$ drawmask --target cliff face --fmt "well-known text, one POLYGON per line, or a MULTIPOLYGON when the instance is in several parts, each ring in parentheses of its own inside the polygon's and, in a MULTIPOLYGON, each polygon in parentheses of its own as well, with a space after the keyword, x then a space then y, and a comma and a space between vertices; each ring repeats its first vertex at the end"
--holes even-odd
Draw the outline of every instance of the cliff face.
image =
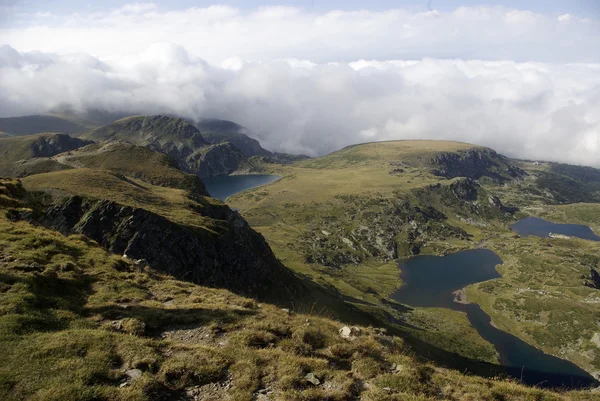
POLYGON ((49 157, 68 151, 76 149, 91 143, 93 142, 77 138, 73 138, 68 135, 62 134, 53 134, 55 135, 42 136, 33 141, 30 146, 32 157, 49 157))
POLYGON ((245 159, 244 154, 233 145, 227 142, 217 144, 207 147, 187 158, 185 162, 188 170, 196 172, 201 178, 205 178, 213 176, 223 175, 227 175, 237 170, 245 159))
POLYGON ((432 173, 436 175, 448 178, 463 177, 474 179, 478 179, 484 177, 488 177, 497 181, 502 182, 521 177, 527 174, 522 170, 515 166, 505 157, 488 148, 471 148, 473 149, 461 150, 454 152, 445 152, 432 157, 429 163, 432 169, 432 173))
POLYGON ((473 222, 477 221, 481 224, 485 224, 486 221, 494 219, 505 220, 509 220, 513 219, 513 214, 519 209, 509 206, 505 206, 498 197, 491 194, 484 188, 471 178, 458 178, 447 184, 438 183, 421 188, 414 191, 415 196, 423 203, 454 214, 463 219, 473 222))
POLYGON ((218 217, 222 224, 222 232, 214 233, 174 223, 163 217, 143 209, 126 206, 107 200, 90 200, 76 196, 49 208, 42 219, 43 225, 66 234, 75 233, 82 234, 96 241, 112 253, 121 254, 133 259, 145 259, 151 267, 171 274, 177 278, 209 286, 226 288, 237 293, 272 300, 290 299, 290 294, 302 292, 294 276, 277 260, 262 236, 251 229, 237 213, 224 206, 215 212, 214 218, 218 217))

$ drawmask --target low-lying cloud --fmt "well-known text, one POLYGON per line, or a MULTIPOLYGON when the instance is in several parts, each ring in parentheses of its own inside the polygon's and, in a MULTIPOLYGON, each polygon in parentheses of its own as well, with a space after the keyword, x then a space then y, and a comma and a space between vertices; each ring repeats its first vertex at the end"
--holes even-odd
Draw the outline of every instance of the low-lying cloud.
POLYGON ((489 146, 510 156, 600 166, 600 54, 591 50, 599 47, 598 22, 569 15, 550 16, 495 7, 463 8, 447 13, 394 10, 386 12, 332 12, 317 16, 297 9, 281 8, 262 9, 248 14, 227 7, 161 12, 153 4, 141 3, 108 13, 70 17, 38 16, 26 27, 0 27, 0 37, 12 45, 0 47, 0 117, 41 113, 65 107, 84 112, 90 108, 119 113, 173 114, 193 119, 212 117, 232 120, 249 128, 267 149, 318 156, 354 143, 409 138, 458 140, 489 146), (38 21, 45 18, 55 21, 44 27, 38 21), (159 37, 167 42, 151 43, 159 37))

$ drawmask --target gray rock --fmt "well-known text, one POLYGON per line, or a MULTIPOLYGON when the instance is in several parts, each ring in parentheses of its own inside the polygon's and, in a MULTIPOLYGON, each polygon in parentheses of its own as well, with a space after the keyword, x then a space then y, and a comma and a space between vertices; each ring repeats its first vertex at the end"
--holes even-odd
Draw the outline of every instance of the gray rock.
POLYGON ((290 299, 290 293, 298 295, 305 291, 293 274, 278 261, 263 237, 252 229, 238 213, 225 207, 203 208, 202 213, 218 222, 222 230, 218 235, 207 235, 195 229, 171 221, 164 217, 143 209, 126 206, 107 200, 86 199, 75 196, 49 208, 40 223, 64 234, 82 234, 96 241, 106 249, 136 263, 146 263, 151 267, 179 278, 203 285, 226 288, 239 294, 257 296, 267 293, 272 301, 274 295, 281 300, 290 299))
POLYGON ((132 381, 138 379, 142 376, 142 371, 139 369, 131 369, 126 371, 125 372, 125 373, 129 378, 132 381))
POLYGON ((321 383, 321 382, 312 372, 310 373, 309 373, 304 377, 306 381, 316 386, 320 385, 321 383))
POLYGON ((339 331, 339 333, 342 338, 349 339, 353 339, 361 335, 361 329, 357 327, 353 327, 343 326, 339 331))

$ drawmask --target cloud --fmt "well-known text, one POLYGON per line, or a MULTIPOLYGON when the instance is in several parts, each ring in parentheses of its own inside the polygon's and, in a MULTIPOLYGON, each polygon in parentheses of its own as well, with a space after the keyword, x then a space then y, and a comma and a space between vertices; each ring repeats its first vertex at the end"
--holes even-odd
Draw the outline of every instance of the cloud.
POLYGON ((115 112, 146 113, 171 113, 194 119, 212 117, 233 120, 251 129, 266 148, 274 150, 321 155, 350 144, 376 140, 419 138, 457 140, 486 145, 511 156, 559 161, 600 166, 598 158, 600 143, 600 64, 582 63, 560 64, 529 62, 439 59, 380 61, 360 60, 352 62, 318 63, 296 59, 255 62, 234 58, 216 66, 178 46, 168 43, 157 43, 135 54, 102 60, 83 53, 63 55, 38 52, 19 52, 8 46, 0 47, 0 116, 32 114, 67 106, 78 110, 97 109, 115 112))
POLYGON ((55 53, 84 52, 105 59, 136 53, 156 42, 176 43, 214 64, 233 57, 253 61, 292 58, 309 60, 319 63, 365 59, 389 60, 398 59, 445 58, 557 62, 600 62, 600 53, 593 50, 600 48, 600 22, 596 19, 585 18, 569 14, 553 15, 502 7, 461 7, 451 11, 405 9, 314 12, 292 7, 267 7, 246 11, 224 5, 180 10, 165 10, 155 3, 138 2, 104 12, 55 15, 49 18, 42 12, 25 17, 0 19, 0 37, 2 42, 23 51, 37 50, 55 53))

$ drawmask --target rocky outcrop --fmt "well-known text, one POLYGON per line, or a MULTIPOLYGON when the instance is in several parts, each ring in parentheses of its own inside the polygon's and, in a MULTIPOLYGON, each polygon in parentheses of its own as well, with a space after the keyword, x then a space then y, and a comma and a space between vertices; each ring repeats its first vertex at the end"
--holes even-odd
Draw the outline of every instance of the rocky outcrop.
POLYGON ((432 157, 429 163, 433 174, 447 178, 464 177, 475 179, 487 177, 499 182, 504 182, 513 179, 522 177, 526 175, 524 171, 512 164, 509 159, 488 148, 471 148, 471 149, 440 153, 432 157))
POLYGON ((202 178, 221 175, 226 175, 230 174, 238 169, 245 159, 245 156, 232 144, 227 142, 223 142, 203 149, 193 154, 185 160, 186 166, 189 171, 194 171, 202 178))
POLYGON ((450 185, 450 189, 455 197, 460 200, 467 201, 473 201, 477 200, 478 196, 478 190, 480 186, 470 178, 465 179, 461 179, 454 182, 450 185))
POLYGON ((502 201, 496 196, 491 194, 484 188, 474 180, 470 178, 460 178, 453 180, 450 184, 444 183, 439 183, 431 185, 415 190, 414 193, 421 202, 434 206, 441 210, 446 210, 450 209, 465 221, 474 221, 479 220, 483 223, 488 220, 495 219, 502 219, 500 220, 512 219, 512 215, 518 210, 517 208, 503 205, 502 201))
POLYGON ((370 199, 351 196, 344 196, 340 198, 345 201, 344 213, 336 214, 336 219, 324 220, 319 228, 304 233, 298 250, 305 255, 306 262, 315 263, 336 268, 349 264, 360 264, 365 258, 374 257, 384 260, 392 260, 402 256, 420 253, 421 247, 432 241, 444 240, 450 238, 468 239, 470 235, 460 228, 448 224, 446 215, 430 206, 418 206, 407 200, 397 199, 370 199))
POLYGON ((584 284, 589 287, 592 288, 599 289, 600 291, 600 273, 594 268, 590 268, 590 275, 587 277, 585 277, 584 284))
POLYGON ((250 228, 243 218, 225 206, 215 208, 209 217, 220 220, 219 233, 174 223, 163 217, 142 209, 125 206, 106 200, 83 199, 77 195, 62 203, 49 208, 41 220, 42 224, 65 234, 77 233, 82 234, 96 241, 109 251, 133 259, 145 259, 150 266, 178 278, 204 285, 226 288, 240 294, 284 301, 291 294, 302 291, 295 278, 276 258, 262 236, 250 228))
POLYGON ((51 157, 64 152, 73 150, 89 144, 94 141, 84 140, 78 138, 74 138, 64 134, 55 134, 51 135, 47 135, 41 136, 35 140, 29 145, 32 153, 31 157, 51 157))

